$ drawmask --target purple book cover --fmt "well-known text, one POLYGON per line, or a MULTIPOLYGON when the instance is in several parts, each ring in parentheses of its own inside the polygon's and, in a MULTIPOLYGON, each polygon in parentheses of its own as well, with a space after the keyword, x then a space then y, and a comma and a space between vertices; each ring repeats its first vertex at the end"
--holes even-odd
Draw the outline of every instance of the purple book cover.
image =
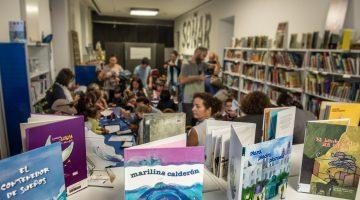
POLYGON ((86 157, 85 140, 84 119, 81 115, 79 117, 72 119, 56 122, 41 126, 32 128, 26 129, 26 139, 28 150, 36 149, 36 148, 48 145, 55 142, 61 142, 62 152, 62 156, 64 171, 65 183, 66 187, 68 187, 83 180, 87 178, 86 157))
POLYGON ((204 172, 204 147, 177 147, 175 148, 161 148, 125 149, 125 200, 142 199, 202 199, 203 180, 204 172))

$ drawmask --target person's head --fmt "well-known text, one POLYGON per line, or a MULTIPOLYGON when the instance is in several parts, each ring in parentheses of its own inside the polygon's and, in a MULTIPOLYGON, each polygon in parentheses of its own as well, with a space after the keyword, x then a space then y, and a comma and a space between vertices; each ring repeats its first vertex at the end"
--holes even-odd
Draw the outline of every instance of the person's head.
POLYGON ((150 103, 149 99, 143 96, 141 96, 136 99, 136 104, 139 105, 150 105, 150 103))
POLYGON ((203 62, 207 55, 208 51, 208 49, 204 47, 200 47, 196 48, 196 49, 194 53, 194 58, 197 63, 203 62))
POLYGON ((160 91, 164 90, 165 83, 164 85, 163 81, 160 80, 156 82, 156 91, 158 92, 162 92, 160 91))
POLYGON ((233 99, 229 98, 225 101, 225 105, 224 108, 225 106, 224 110, 227 111, 231 110, 232 109, 232 105, 233 99))
POLYGON ((86 97, 87 95, 89 105, 92 106, 93 106, 100 101, 100 100, 102 96, 102 92, 99 90, 94 90, 87 92, 86 97))
POLYGON ((101 114, 100 109, 95 106, 93 107, 91 107, 87 108, 86 114, 87 112, 87 117, 94 119, 98 119, 97 120, 101 118, 101 114))
POLYGON ((178 52, 175 50, 173 50, 170 55, 170 60, 174 61, 172 62, 176 61, 176 60, 178 57, 178 52))
POLYGON ((162 90, 160 94, 160 100, 163 101, 169 101, 171 99, 171 95, 169 90, 162 90))
POLYGON ((114 91, 114 98, 116 99, 120 99, 122 96, 122 91, 118 88, 117 87, 114 91))
POLYGON ((144 69, 145 68, 148 66, 149 66, 150 62, 148 58, 146 57, 144 57, 141 61, 141 65, 144 69))
POLYGON ((100 89, 99 85, 95 83, 92 83, 88 85, 87 88, 87 92, 90 92, 96 90, 100 90, 100 89))
POLYGON ((218 61, 218 57, 214 52, 210 52, 208 55, 209 62, 210 61, 218 61))
POLYGON ((74 74, 71 70, 67 68, 64 68, 60 70, 55 80, 55 82, 59 84, 67 87, 70 88, 73 83, 74 79, 74 74))
POLYGON ((193 97, 193 106, 192 111, 195 119, 202 121, 211 117, 215 114, 221 111, 222 107, 222 102, 218 99, 212 96, 211 94, 207 93, 195 93, 193 97))
POLYGON ((276 103, 277 103, 278 106, 285 106, 283 107, 291 106, 295 106, 300 109, 303 109, 303 106, 298 101, 294 100, 292 96, 284 92, 282 92, 279 96, 276 103))
POLYGON ((139 90, 139 91, 143 89, 143 84, 140 78, 136 78, 132 80, 130 85, 130 89, 131 91, 135 90, 139 90))
POLYGON ((116 56, 114 55, 112 55, 109 59, 109 65, 111 66, 115 66, 113 65, 117 64, 118 60, 116 56))
POLYGON ((250 115, 251 114, 255 115, 256 114, 263 114, 265 108, 270 107, 270 101, 269 97, 265 94, 259 91, 255 91, 248 94, 241 100, 241 111, 242 111, 246 114, 250 115))

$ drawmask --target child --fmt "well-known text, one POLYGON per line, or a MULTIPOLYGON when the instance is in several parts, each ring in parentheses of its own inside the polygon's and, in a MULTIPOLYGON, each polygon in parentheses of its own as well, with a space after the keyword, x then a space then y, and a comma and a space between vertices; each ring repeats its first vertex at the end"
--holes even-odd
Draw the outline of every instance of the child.
POLYGON ((168 90, 163 90, 160 95, 160 100, 157 106, 157 109, 164 111, 166 109, 172 109, 175 113, 177 110, 177 106, 171 98, 170 91, 168 90))
POLYGON ((223 120, 226 121, 234 121, 234 119, 238 117, 237 110, 239 108, 236 108, 237 102, 230 98, 228 98, 225 102, 223 117, 223 120))
POLYGON ((158 81, 156 83, 155 90, 153 90, 152 97, 152 101, 159 101, 161 92, 164 90, 164 83, 158 79, 158 81))
POLYGON ((91 125, 91 129, 94 133, 99 134, 106 134, 110 132, 104 128, 101 127, 99 123, 100 117, 101 119, 101 114, 99 109, 95 107, 89 107, 87 111, 87 119, 88 121, 91 125))
POLYGON ((111 101, 110 105, 114 107, 124 107, 125 105, 125 101, 123 97, 122 98, 122 93, 120 89, 118 88, 114 90, 114 96, 112 100, 111 101))

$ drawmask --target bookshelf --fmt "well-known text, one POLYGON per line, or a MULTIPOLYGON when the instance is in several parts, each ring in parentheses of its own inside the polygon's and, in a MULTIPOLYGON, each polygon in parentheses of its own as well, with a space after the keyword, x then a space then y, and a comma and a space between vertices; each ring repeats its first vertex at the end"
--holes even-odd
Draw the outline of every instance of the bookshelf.
MULTIPOLYGON (((261 48, 236 48, 226 47, 224 50, 224 55, 223 76, 227 79, 230 77, 239 77, 238 101, 243 96, 249 92, 259 90, 269 95, 272 104, 276 106, 276 100, 281 92, 288 92, 296 99, 301 102, 305 109, 312 112, 318 117, 320 105, 322 100, 331 101, 360 102, 360 50, 349 50, 347 51, 335 49, 283 49, 261 48), (233 66, 238 63, 238 70, 233 66)), ((233 84, 229 88, 233 90, 233 84)), ((225 80, 224 84, 229 86, 225 80)))
POLYGON ((1 87, 0 87, 3 105, 3 113, 8 141, 10 146, 10 154, 13 155, 20 153, 22 148, 19 124, 26 122, 31 112, 34 112, 34 104, 45 96, 45 91, 50 87, 51 81, 51 73, 52 69, 51 64, 51 47, 49 44, 37 43, 0 43, 0 67, 1 87))

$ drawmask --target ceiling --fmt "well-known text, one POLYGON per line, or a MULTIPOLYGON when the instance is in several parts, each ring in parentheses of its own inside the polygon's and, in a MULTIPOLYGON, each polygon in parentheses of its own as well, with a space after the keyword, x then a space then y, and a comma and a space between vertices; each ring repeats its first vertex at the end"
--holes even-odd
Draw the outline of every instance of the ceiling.
POLYGON ((92 2, 96 4, 101 13, 98 14, 102 15, 114 16, 123 17, 144 18, 157 19, 172 20, 181 15, 201 5, 210 0, 86 0, 88 4, 95 8, 94 4, 92 2), (152 17, 148 17, 130 16, 130 8, 154 8, 159 9, 159 15, 152 17))

